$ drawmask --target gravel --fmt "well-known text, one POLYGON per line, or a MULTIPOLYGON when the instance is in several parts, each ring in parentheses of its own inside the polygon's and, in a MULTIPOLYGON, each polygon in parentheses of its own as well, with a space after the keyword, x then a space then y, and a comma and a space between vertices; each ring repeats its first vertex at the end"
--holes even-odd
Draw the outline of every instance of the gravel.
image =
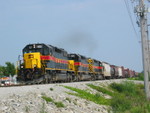
MULTIPOLYGON (((123 80, 124 79, 120 79, 116 80, 112 80, 92 81, 84 82, 64 83, 49 84, 39 85, 24 86, 16 87, 1 87, 0 90, 0 113, 107 113, 109 108, 108 106, 100 105, 94 103, 90 101, 85 100, 75 96, 67 94, 66 92, 71 92, 70 90, 63 87, 62 86, 62 85, 75 87, 78 88, 83 89, 87 89, 93 93, 97 92, 96 91, 92 89, 88 88, 86 84, 91 83, 105 85, 109 84, 113 82, 122 82, 123 80), (58 108, 54 103, 55 102, 47 102, 44 100, 42 98, 43 95, 47 95, 45 96, 50 97, 56 102, 61 102, 63 103, 65 107, 58 108)), ((109 96, 103 95, 107 98, 111 98, 109 96)))

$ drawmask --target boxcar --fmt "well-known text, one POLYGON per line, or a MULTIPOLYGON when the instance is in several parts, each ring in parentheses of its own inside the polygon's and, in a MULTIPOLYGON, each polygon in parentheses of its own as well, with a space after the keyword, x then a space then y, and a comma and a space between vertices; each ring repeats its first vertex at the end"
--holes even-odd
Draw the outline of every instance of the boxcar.
POLYGON ((111 69, 110 64, 106 63, 107 62, 102 62, 103 70, 102 74, 103 74, 104 77, 110 79, 111 77, 111 69))

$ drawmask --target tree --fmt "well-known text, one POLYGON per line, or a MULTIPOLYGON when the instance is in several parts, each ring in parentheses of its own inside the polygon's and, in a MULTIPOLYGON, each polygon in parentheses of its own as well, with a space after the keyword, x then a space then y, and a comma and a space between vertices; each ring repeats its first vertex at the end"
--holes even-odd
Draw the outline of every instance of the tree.
POLYGON ((12 75, 12 76, 15 75, 16 69, 15 70, 15 65, 12 63, 8 62, 4 63, 7 65, 5 66, 0 66, 0 77, 12 75))
POLYGON ((0 77, 3 77, 5 72, 5 67, 4 66, 0 66, 0 77))
POLYGON ((6 64, 6 68, 5 66, 6 70, 5 69, 6 73, 5 71, 6 76, 13 75, 11 76, 15 75, 16 69, 15 70, 15 65, 12 63, 8 62, 4 63, 6 64))

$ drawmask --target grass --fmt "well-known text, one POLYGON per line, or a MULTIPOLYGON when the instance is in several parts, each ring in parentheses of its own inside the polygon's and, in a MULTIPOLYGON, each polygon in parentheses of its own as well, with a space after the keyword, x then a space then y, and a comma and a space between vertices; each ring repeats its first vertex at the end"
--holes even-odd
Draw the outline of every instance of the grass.
POLYGON ((132 82, 124 82, 120 84, 114 83, 113 82, 110 86, 112 89, 113 90, 115 91, 115 95, 113 97, 111 101, 111 105, 114 112, 117 113, 125 112, 126 113, 149 113, 150 111, 150 105, 148 101, 146 100, 145 95, 143 90, 144 86, 140 84, 141 85, 137 85, 132 82))
POLYGON ((52 98, 46 96, 42 96, 42 97, 47 103, 52 102, 54 102, 52 98))
POLYGON ((95 102, 96 104, 105 105, 110 105, 112 108, 113 113, 150 113, 150 102, 146 100, 146 98, 144 92, 144 85, 142 84, 136 84, 132 82, 125 81, 121 83, 112 83, 106 88, 104 88, 100 86, 96 86, 92 84, 87 84, 89 87, 97 91, 97 93, 93 94, 92 94, 87 91, 72 87, 66 86, 64 86, 64 87, 73 91, 75 91, 75 93, 70 92, 66 92, 69 94, 74 95, 87 100, 95 102), (113 98, 109 99, 106 99, 99 94, 102 93, 112 96, 111 97, 113 98))
POLYGON ((88 84, 86 85, 93 89, 98 90, 96 91, 101 92, 108 95, 113 96, 115 94, 113 92, 108 90, 105 88, 99 87, 101 86, 96 86, 92 84, 88 84))
POLYGON ((56 106, 56 107, 60 108, 61 107, 65 107, 65 106, 62 102, 58 101, 60 102, 56 102, 51 98, 46 96, 42 96, 42 100, 43 98, 47 103, 51 102, 55 104, 56 106))
POLYGON ((109 105, 110 102, 109 101, 111 100, 107 99, 106 99, 99 94, 100 93, 92 94, 88 92, 87 91, 72 87, 67 86, 63 86, 66 88, 76 92, 77 93, 66 92, 69 94, 77 96, 82 98, 93 102, 97 104, 108 105, 109 105))

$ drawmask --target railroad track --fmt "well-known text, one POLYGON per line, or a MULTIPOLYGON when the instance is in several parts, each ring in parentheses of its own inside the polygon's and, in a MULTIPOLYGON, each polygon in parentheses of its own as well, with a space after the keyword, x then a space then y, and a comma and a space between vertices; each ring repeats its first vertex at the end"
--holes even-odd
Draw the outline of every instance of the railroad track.
MULTIPOLYGON (((51 84, 62 83, 76 83, 74 82, 54 82, 50 83, 41 83, 37 84, 29 83, 27 84, 23 83, 12 85, 8 85, 0 86, 0 88, 7 87, 15 87, 26 86, 39 85, 51 84)), ((106 80, 96 80, 94 81, 93 82, 98 81, 109 81, 109 79, 104 79, 106 80)), ((91 82, 93 81, 76 81, 77 82, 91 82)), ((120 80, 118 79, 110 79, 113 80, 120 80)), ((125 78, 120 78, 123 79, 127 79, 125 78)))

